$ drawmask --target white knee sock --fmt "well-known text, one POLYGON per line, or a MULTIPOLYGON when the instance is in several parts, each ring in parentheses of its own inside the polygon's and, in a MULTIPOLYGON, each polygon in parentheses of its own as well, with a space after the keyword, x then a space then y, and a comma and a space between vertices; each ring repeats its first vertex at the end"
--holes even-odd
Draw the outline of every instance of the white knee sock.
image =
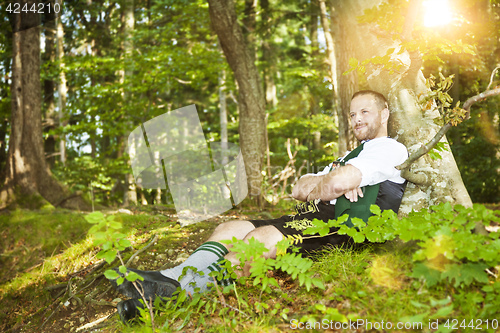
POLYGON ((182 273, 184 268, 190 266, 195 267, 199 271, 203 271, 210 265, 217 262, 222 259, 228 252, 224 245, 218 242, 210 241, 204 243, 192 253, 190 257, 188 257, 186 261, 179 265, 172 268, 160 271, 164 275, 168 277, 173 279, 178 280, 182 273))
POLYGON ((221 267, 222 258, 220 261, 214 262, 200 272, 195 272, 192 270, 188 270, 186 274, 180 279, 181 288, 187 292, 192 294, 195 292, 204 292, 208 290, 210 284, 217 284, 222 287, 227 286, 231 284, 231 278, 227 275, 225 267, 221 267), (224 273, 224 274, 222 279, 215 281, 214 277, 210 276, 210 273, 215 271, 224 273))

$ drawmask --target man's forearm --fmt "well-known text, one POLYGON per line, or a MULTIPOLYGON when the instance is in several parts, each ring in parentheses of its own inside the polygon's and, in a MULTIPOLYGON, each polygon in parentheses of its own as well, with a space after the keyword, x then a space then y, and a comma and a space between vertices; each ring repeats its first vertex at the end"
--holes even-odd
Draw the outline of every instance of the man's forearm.
POLYGON ((357 168, 350 165, 347 165, 336 169, 326 175, 318 177, 320 178, 315 187, 308 194, 305 201, 320 199, 324 201, 329 201, 338 198, 347 192, 357 188, 361 182, 361 172, 357 168))
POLYGON ((318 183, 324 176, 320 176, 309 174, 311 175, 305 175, 300 178, 295 185, 292 190, 292 197, 300 201, 306 201, 309 194, 315 188, 318 183))

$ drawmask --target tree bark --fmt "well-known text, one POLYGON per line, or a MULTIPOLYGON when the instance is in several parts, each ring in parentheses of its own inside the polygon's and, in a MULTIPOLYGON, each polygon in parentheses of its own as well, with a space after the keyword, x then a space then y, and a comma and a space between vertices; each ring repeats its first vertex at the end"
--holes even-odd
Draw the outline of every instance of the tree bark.
MULTIPOLYGON (((58 88, 58 96, 59 94, 58 103, 58 115, 59 125, 62 129, 68 124, 64 117, 65 113, 66 104, 67 98, 67 82, 65 74, 64 53, 64 29, 61 18, 59 16, 56 20, 57 34, 56 32, 57 48, 57 57, 59 62, 60 70, 58 88)), ((64 166, 66 162, 66 138, 64 134, 65 133, 61 133, 59 143, 60 161, 64 166)))
MULTIPOLYGON (((349 68, 349 59, 353 54, 353 50, 354 46, 348 36, 348 32, 350 28, 347 24, 343 15, 339 15, 335 7, 332 7, 331 13, 332 21, 332 28, 335 45, 335 53, 337 68, 336 75, 337 73, 338 93, 338 100, 339 104, 337 108, 342 115, 339 119, 339 124, 341 120, 343 125, 339 125, 339 136, 345 137, 345 150, 353 150, 358 144, 351 127, 350 122, 350 103, 352 96, 358 89, 358 79, 356 71, 343 75, 349 68)), ((344 155, 341 152, 340 156, 344 155)))
MULTIPOLYGON (((49 202, 53 205, 71 208, 87 209, 88 207, 79 196, 68 199, 69 195, 68 191, 53 178, 44 156, 41 116, 40 51, 40 41, 39 18, 31 12, 14 15, 12 83, 11 90, 12 103, 11 130, 7 159, 5 184, 0 193, 0 208, 4 208, 13 203, 30 208, 38 208, 49 202)), ((21 8, 27 3, 29 9, 34 1, 21 1, 21 8)))
MULTIPOLYGON (((124 40, 123 47, 125 62, 125 67, 121 72, 121 82, 123 83, 133 75, 133 62, 132 58, 133 46, 132 34, 135 26, 134 7, 134 0, 126 0, 123 15, 123 20, 122 22, 123 26, 124 40)), ((124 205, 132 204, 137 205, 138 201, 137 192, 137 187, 133 175, 130 173, 125 176, 126 191, 124 194, 124 205)), ((129 95, 125 89, 122 94, 125 104, 129 98, 129 95)), ((142 204, 148 204, 144 197, 141 189, 141 200, 142 204)), ((127 142, 127 138, 125 136, 122 141, 127 142)), ((161 194, 161 189, 157 189, 161 194)))
POLYGON ((261 173, 265 149, 265 100, 260 78, 250 50, 245 43, 245 39, 238 23, 233 0, 209 0, 209 10, 212 26, 219 38, 222 49, 238 83, 238 102, 240 115, 239 120, 240 145, 245 164, 250 196, 260 198, 261 194, 262 174, 261 173))
MULTIPOLYGON (((55 111, 55 98, 54 94, 55 88, 55 81, 51 78, 46 78, 43 83, 44 91, 44 95, 43 102, 45 111, 43 117, 43 129, 44 133, 48 133, 57 126, 57 121, 55 111)), ((47 20, 44 31, 45 39, 45 53, 43 59, 44 62, 50 66, 55 62, 56 55, 55 40, 56 33, 55 18, 55 13, 52 11, 51 13, 47 13, 47 20)), ((54 135, 48 135, 44 141, 44 149, 46 156, 46 160, 50 167, 54 166, 56 158, 56 140, 54 135)))
MULTIPOLYGON (((436 107, 429 109, 424 109, 418 102, 417 96, 421 94, 426 95, 429 91, 417 60, 406 51, 395 56, 404 66, 404 70, 391 74, 387 71, 367 68, 367 82, 370 88, 383 94, 388 98, 391 111, 389 130, 390 136, 405 144, 411 153, 431 140, 441 127, 434 123, 434 119, 440 119, 440 115, 436 107)), ((409 213, 413 209, 417 210, 444 201, 471 207, 472 202, 465 187, 451 151, 441 152, 442 160, 433 160, 427 155, 416 161, 412 167, 412 172, 421 172, 427 175, 428 183, 421 185, 409 184, 406 191, 400 213, 409 213)), ((354 47, 354 55, 360 62, 375 56, 384 56, 389 48, 400 48, 401 42, 375 34, 373 25, 367 24, 358 24, 356 17, 362 14, 364 10, 378 5, 380 1, 362 0, 352 0, 350 1, 337 1, 337 9, 349 28, 347 36, 354 47)))
POLYGON ((327 7, 324 0, 318 0, 320 11, 321 25, 322 25, 325 37, 327 49, 327 62, 330 68, 329 75, 332 86, 332 103, 338 123, 338 128, 339 132, 338 139, 338 152, 339 156, 344 155, 349 150, 348 143, 348 127, 346 127, 347 123, 345 116, 339 104, 339 89, 337 77, 338 76, 337 69, 336 48, 338 47, 334 43, 333 35, 330 28, 330 24, 327 17, 327 7))

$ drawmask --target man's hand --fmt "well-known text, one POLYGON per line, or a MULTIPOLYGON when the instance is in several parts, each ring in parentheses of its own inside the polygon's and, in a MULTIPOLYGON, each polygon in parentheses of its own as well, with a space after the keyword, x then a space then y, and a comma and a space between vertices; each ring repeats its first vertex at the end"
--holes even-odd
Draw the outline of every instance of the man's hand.
POLYGON ((361 199, 364 195, 362 190, 360 187, 356 187, 358 188, 349 191, 344 194, 346 198, 350 200, 352 202, 356 202, 358 201, 358 197, 361 197, 361 199))

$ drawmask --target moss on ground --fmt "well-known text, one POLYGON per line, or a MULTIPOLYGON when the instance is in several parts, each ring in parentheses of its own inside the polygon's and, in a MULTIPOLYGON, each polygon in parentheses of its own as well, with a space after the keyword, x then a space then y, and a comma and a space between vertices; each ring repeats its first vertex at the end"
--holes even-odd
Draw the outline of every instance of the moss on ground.
MULTIPOLYGON (((467 319, 492 319, 498 318, 499 310, 492 309, 487 300, 488 295, 475 285, 457 290, 450 285, 428 289, 422 281, 409 278, 412 267, 411 258, 415 245, 389 242, 381 245, 372 245, 356 250, 330 250, 317 254, 313 269, 325 286, 324 290, 313 288, 308 292, 284 272, 269 272, 268 276, 277 279, 281 290, 264 293, 250 281, 224 293, 215 290, 206 294, 191 308, 187 302, 182 308, 167 304, 154 318, 158 328, 166 333, 179 328, 184 332, 231 332, 267 332, 290 331, 294 323, 317 323, 323 320, 365 320, 375 322, 421 321, 424 325, 421 331, 430 332, 429 320, 438 320, 442 327, 448 318, 467 319)), ((84 332, 91 329, 103 332, 150 332, 148 325, 127 327, 120 322, 115 309, 117 302, 123 297, 115 292, 101 273, 111 266, 101 264, 96 258, 97 250, 86 234, 91 226, 83 219, 83 214, 59 209, 45 209, 36 211, 18 210, 0 213, 0 234, 2 238, 0 250, 0 300, 4 310, 0 314, 0 332, 49 332, 84 332)), ((125 233, 133 245, 122 254, 125 260, 149 243, 157 235, 157 241, 133 260, 130 266, 150 270, 167 268, 182 261, 209 236, 215 227, 224 220, 268 218, 282 215, 286 211, 278 209, 266 214, 249 208, 242 211, 233 210, 220 217, 181 228, 176 222, 174 211, 168 207, 149 207, 129 213, 116 213, 116 220, 123 223, 125 233)))

